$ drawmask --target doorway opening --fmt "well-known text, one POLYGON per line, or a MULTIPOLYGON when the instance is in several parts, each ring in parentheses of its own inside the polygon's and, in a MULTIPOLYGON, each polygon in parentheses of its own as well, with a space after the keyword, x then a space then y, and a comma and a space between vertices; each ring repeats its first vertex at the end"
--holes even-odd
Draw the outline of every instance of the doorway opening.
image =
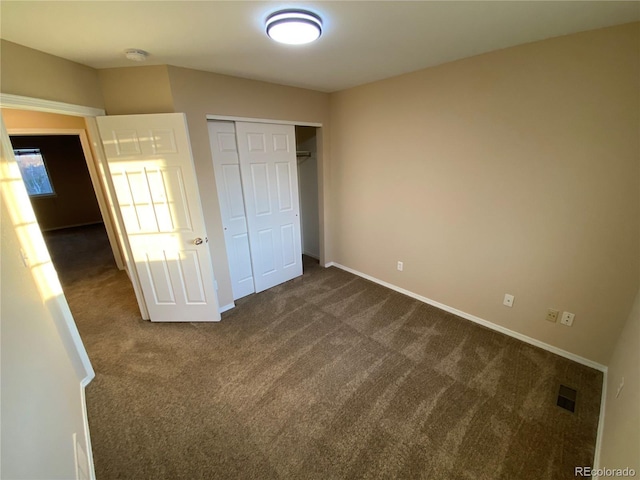
POLYGON ((319 200, 318 171, 318 142, 317 138, 318 128, 309 126, 295 126, 296 138, 296 150, 299 193, 303 263, 303 267, 311 263, 319 263, 320 257, 319 200))
POLYGON ((33 209, 51 257, 63 287, 103 270, 117 267, 109 241, 80 140, 79 135, 10 135, 11 144, 28 191, 33 209))

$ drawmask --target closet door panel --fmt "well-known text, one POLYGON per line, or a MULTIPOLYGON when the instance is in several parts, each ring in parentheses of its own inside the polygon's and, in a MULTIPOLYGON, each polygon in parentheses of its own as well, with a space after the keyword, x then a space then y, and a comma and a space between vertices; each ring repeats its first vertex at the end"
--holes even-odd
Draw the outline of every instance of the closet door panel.
POLYGON ((242 184, 245 195, 245 207, 256 293, 302 275, 302 260, 298 192, 297 167, 294 126, 257 123, 237 122, 236 129, 242 184))
POLYGON ((244 194, 242 183, 236 137, 235 124, 231 122, 219 122, 209 121, 209 128, 210 142, 214 166, 214 170, 224 232, 225 244, 227 253, 234 301, 255 292, 251 255, 245 210, 244 194))

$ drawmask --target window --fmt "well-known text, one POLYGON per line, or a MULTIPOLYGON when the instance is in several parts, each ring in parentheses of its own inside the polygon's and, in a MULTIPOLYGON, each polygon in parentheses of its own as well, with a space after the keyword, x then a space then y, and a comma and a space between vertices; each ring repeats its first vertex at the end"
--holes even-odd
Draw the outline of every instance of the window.
POLYGON ((14 153, 24 182, 29 196, 48 196, 55 195, 47 170, 44 160, 39 149, 15 149, 14 153))

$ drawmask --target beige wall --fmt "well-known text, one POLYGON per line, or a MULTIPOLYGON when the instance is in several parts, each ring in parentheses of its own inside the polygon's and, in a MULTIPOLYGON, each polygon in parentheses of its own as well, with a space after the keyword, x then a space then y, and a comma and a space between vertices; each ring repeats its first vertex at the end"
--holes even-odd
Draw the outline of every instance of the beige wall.
POLYGON ((0 399, 2 424, 1 439, 0 477, 10 479, 75 479, 74 445, 72 439, 74 432, 83 448, 87 445, 80 382, 85 376, 77 347, 69 342, 71 333, 60 317, 60 304, 66 305, 66 301, 46 286, 52 285, 44 260, 48 256, 40 250, 32 228, 32 213, 20 203, 16 206, 15 190, 24 189, 21 180, 6 174, 6 152, 11 150, 3 128, 0 170, 2 184, 2 196, 0 200, 1 250, 0 309, 1 369, 0 399), (31 268, 25 267, 20 249, 29 253, 31 268), (25 242, 20 243, 17 234, 19 229, 25 242), (26 213, 18 214, 19 209, 26 213))
POLYGON ((2 423, 1 478, 32 479, 36 478, 59 479, 75 478, 75 467, 72 434, 77 432, 79 440, 84 443, 83 409, 80 383, 59 336, 54 322, 39 295, 32 276, 22 263, 19 246, 4 203, 2 209, 2 280, 2 325, 1 329, 2 353, 2 384, 1 389, 2 423))
POLYGON ((105 104, 105 110, 108 115, 139 114, 146 113, 173 113, 174 109, 168 74, 168 68, 165 64, 160 66, 144 66, 104 69, 98 71, 101 86, 105 104))
POLYGON ((79 129, 85 130, 85 122, 83 117, 56 114, 41 112, 10 109, 0 109, 5 125, 8 130, 23 129, 79 129))
MULTIPOLYGON (((219 287, 218 294, 220 305, 225 306, 233 301, 227 258, 212 162, 206 118, 207 114, 318 123, 328 124, 329 95, 324 93, 187 69, 169 66, 169 74, 175 111, 186 113, 201 197, 216 279, 219 287)), ((319 168, 328 170, 328 160, 325 155, 324 162, 319 168)), ((321 222, 326 212, 320 211, 321 222)))
POLYGON ((638 291, 634 304, 615 347, 613 354, 608 364, 607 389, 604 417, 604 429, 602 433, 602 445, 599 468, 633 468, 636 472, 640 472, 640 332, 640 291, 638 291), (624 377, 624 386, 617 399, 616 392, 624 377))
POLYGON ((332 227, 335 261, 411 291, 605 365, 638 289, 640 264, 639 239, 640 206, 638 201, 640 170, 639 122, 640 40, 638 23, 562 37, 502 50, 351 89, 331 95, 332 227), (577 314, 572 328, 544 321, 548 307, 577 314), (513 309, 502 306, 504 293, 516 295, 513 309), (396 261, 404 260, 404 272, 396 271, 396 261))
POLYGON ((103 101, 98 78, 98 73, 95 69, 1 39, 0 48, 0 88, 3 93, 18 95, 93 107, 103 108, 103 101))

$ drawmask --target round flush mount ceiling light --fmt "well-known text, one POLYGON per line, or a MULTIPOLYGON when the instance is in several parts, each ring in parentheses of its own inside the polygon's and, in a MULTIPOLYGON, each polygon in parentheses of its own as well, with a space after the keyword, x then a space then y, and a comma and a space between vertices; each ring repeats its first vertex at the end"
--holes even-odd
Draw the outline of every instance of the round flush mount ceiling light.
POLYGON ((146 60, 149 55, 149 53, 143 50, 137 49, 128 49, 126 50, 125 51, 125 55, 127 59, 138 62, 142 62, 146 60))
POLYGON ((277 42, 294 45, 299 45, 312 42, 319 38, 322 32, 322 22, 320 17, 310 12, 302 10, 284 10, 273 13, 266 19, 266 32, 269 37, 277 42))

